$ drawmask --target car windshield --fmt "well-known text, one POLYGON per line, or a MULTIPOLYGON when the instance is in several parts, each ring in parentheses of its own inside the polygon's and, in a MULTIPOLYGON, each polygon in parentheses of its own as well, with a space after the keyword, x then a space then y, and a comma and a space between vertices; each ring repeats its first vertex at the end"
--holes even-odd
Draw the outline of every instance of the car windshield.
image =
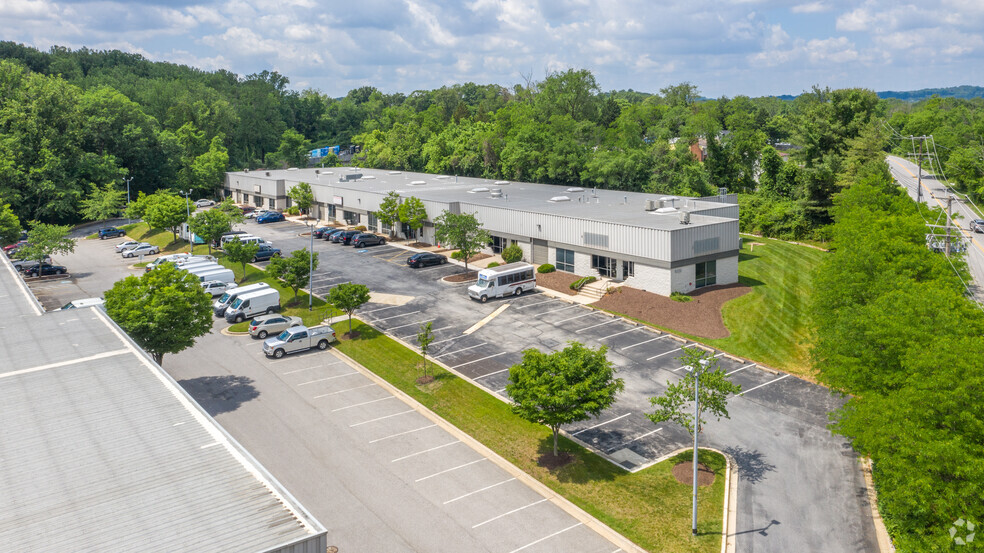
POLYGON ((243 301, 241 298, 237 298, 232 304, 231 307, 235 309, 236 308, 237 308, 241 305, 243 301))
POLYGON ((288 330, 284 330, 277 336, 278 340, 287 342, 292 334, 288 330))
POLYGON ((71 302, 62 307, 61 309, 65 310, 70 309, 75 309, 75 305, 71 302))
POLYGON ((228 302, 230 295, 229 293, 224 293, 218 301, 221 304, 228 302))
POLYGON ((491 284, 492 281, 484 279, 479 279, 476 283, 476 287, 483 289, 488 288, 491 284))

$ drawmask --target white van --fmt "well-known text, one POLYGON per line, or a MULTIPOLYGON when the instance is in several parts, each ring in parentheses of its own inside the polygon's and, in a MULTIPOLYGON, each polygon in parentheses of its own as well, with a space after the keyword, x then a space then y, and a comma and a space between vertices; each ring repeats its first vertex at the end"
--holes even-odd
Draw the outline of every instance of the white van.
POLYGON ((260 237, 249 234, 242 235, 234 235, 223 237, 222 242, 223 245, 230 241, 237 239, 242 243, 247 244, 254 244, 261 245, 266 244, 272 246, 272 243, 268 242, 264 239, 260 237))
POLYGON ((214 262, 204 262, 200 263, 192 264, 182 267, 181 269, 192 274, 199 274, 210 271, 224 268, 226 268, 219 264, 214 262))
POLYGON ((223 317, 227 308, 238 296, 264 289, 269 287, 268 283, 260 282, 261 283, 252 284, 236 288, 232 290, 228 291, 213 303, 213 310, 218 317, 223 317))
POLYGON ((226 283, 235 283, 235 277, 234 272, 230 269, 221 267, 212 271, 193 273, 198 277, 200 282, 215 281, 220 281, 226 283))
POLYGON ((280 310, 280 300, 279 293, 275 288, 269 288, 239 295, 226 310, 225 315, 226 321, 231 323, 235 322, 237 323, 253 317, 260 314, 269 314, 280 310))
POLYGON ((101 298, 86 298, 84 299, 74 300, 58 309, 58 311, 82 308, 93 306, 103 305, 105 301, 101 298))
POLYGON ((530 291, 536 288, 536 273, 532 264, 522 262, 515 262, 492 268, 479 270, 477 283, 468 288, 468 294, 472 299, 476 299, 484 303, 490 298, 500 297, 508 295, 520 295, 525 291, 530 291))
POLYGON ((157 258, 146 266, 146 270, 149 271, 167 262, 173 263, 177 268, 183 268, 189 265, 216 261, 215 257, 208 255, 192 255, 185 253, 174 254, 163 256, 157 258))

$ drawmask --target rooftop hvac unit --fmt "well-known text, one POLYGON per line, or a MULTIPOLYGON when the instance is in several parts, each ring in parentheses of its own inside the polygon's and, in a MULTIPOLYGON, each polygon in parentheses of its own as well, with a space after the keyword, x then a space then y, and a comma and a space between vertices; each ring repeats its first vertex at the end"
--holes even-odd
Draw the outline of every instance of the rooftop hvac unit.
POLYGON ((468 192, 473 193, 477 193, 488 192, 490 188, 484 187, 475 187, 477 188, 473 188, 468 192))
POLYGON ((265 176, 269 176, 267 177, 271 176, 271 174, 269 171, 265 173, 265 176))
POLYGON ((491 197, 494 198, 500 198, 504 195, 503 194, 501 189, 491 189, 491 197))
POLYGON ((566 196, 554 196, 547 201, 552 202, 563 202, 570 201, 570 197, 566 196))
POLYGON ((499 181, 495 181, 494 185, 501 185, 499 186, 505 185, 509 185, 511 181, 507 181, 501 180, 499 181))
POLYGON ((688 211, 680 211, 679 218, 680 216, 680 224, 690 224, 690 212, 688 211))
POLYGON ((657 206, 656 201, 651 199, 647 199, 645 205, 645 210, 648 211, 652 211, 656 210, 657 206))
POLYGON ((391 171, 387 174, 394 175, 398 175, 402 173, 399 171, 391 171))
POLYGON ((315 169, 315 173, 316 175, 320 175, 321 171, 320 169, 315 169))
POLYGON ((409 184, 413 186, 418 186, 427 184, 426 183, 426 182, 422 180, 414 180, 416 181, 411 181, 409 184))

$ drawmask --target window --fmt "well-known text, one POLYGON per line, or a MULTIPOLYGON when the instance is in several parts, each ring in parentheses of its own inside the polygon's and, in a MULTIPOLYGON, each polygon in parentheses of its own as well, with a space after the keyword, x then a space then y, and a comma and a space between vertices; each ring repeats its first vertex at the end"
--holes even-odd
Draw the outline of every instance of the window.
POLYGON ((623 279, 629 278, 634 276, 634 262, 630 261, 623 261, 623 279))
POLYGON ((247 194, 243 194, 242 197, 243 198, 242 203, 244 203, 248 204, 249 202, 249 195, 247 194))
POLYGON ((592 269, 596 269, 601 277, 612 278, 616 276, 617 266, 617 260, 603 256, 592 255, 592 269))
POLYGON ((274 209, 275 207, 275 201, 273 198, 269 198, 268 201, 268 206, 270 209, 274 209))
POLYGON ((377 231, 378 219, 377 215, 373 212, 368 212, 368 222, 367 226, 369 231, 377 231))
POLYGON ((336 207, 334 204, 330 204, 328 205, 327 206, 327 216, 333 219, 336 217, 336 207))
POLYGON ((254 205, 257 207, 262 207, 263 205, 263 198, 259 196, 255 195, 254 196, 254 205))
POLYGON ((696 275, 695 278, 695 287, 699 288, 716 284, 716 261, 709 261, 702 263, 696 263, 695 268, 696 275))
POLYGON ((558 248, 556 250, 556 259, 555 266, 557 270, 573 273, 574 271, 574 251, 558 248))
POLYGON ((507 239, 497 236, 492 235, 490 244, 492 249, 493 254, 500 254, 505 247, 507 247, 508 242, 507 239))
POLYGON ((292 199, 288 196, 286 199, 286 207, 289 208, 291 207, 292 203, 292 199))

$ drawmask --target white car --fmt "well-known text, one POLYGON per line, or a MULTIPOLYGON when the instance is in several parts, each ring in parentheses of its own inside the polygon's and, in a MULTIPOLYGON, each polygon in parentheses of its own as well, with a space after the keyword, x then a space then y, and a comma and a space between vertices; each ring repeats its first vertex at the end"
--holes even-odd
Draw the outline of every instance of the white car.
POLYGON ((268 212, 267 210, 259 210, 259 209, 245 215, 245 218, 250 219, 254 219, 268 212))
POLYGON ((146 244, 142 244, 122 252, 122 258, 130 258, 143 255, 151 255, 158 254, 160 250, 157 246, 146 244))
POLYGON ((200 199, 193 203, 197 208, 213 206, 216 204, 213 200, 208 199, 200 199))
POLYGON ((126 250, 142 245, 147 244, 147 243, 134 240, 128 240, 116 245, 115 249, 116 253, 121 253, 126 250))
POLYGON ((202 286, 205 291, 211 294, 213 298, 221 295, 228 291, 233 289, 239 286, 235 283, 228 283, 216 280, 211 280, 209 281, 202 282, 202 286))

